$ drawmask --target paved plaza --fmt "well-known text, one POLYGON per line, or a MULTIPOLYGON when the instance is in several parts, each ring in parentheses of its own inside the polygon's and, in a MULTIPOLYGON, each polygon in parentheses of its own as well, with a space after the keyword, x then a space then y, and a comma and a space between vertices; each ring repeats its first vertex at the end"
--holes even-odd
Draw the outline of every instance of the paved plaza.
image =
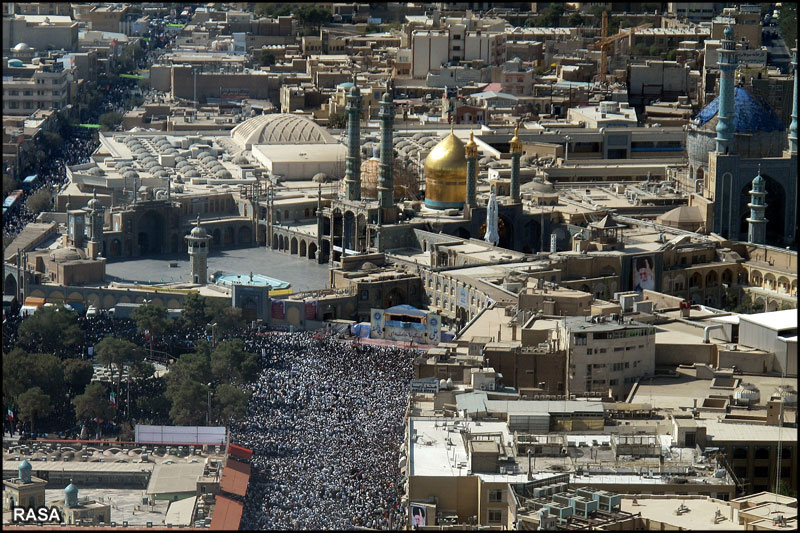
MULTIPOLYGON (((212 274, 218 271, 226 273, 247 275, 251 272, 290 282, 294 293, 328 287, 328 264, 320 265, 313 261, 279 252, 263 247, 254 247, 213 251, 208 256, 208 273, 212 274)), ((128 281, 148 283, 190 282, 188 253, 184 253, 165 255, 157 257, 134 259, 108 263, 106 269, 108 281, 128 281), (170 267, 170 263, 177 263, 177 267, 170 267)))

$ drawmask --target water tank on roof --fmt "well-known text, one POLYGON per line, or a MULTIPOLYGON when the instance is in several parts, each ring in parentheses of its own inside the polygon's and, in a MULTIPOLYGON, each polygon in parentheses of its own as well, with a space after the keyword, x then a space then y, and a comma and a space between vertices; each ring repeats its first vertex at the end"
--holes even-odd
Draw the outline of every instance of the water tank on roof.
POLYGON ((760 392, 754 384, 750 383, 741 383, 734 392, 734 400, 737 405, 742 405, 749 406, 757 404, 760 400, 760 392))
POLYGON ((797 405, 797 392, 793 386, 789 385, 779 386, 776 390, 776 392, 772 395, 772 399, 778 400, 782 400, 786 405, 797 405))

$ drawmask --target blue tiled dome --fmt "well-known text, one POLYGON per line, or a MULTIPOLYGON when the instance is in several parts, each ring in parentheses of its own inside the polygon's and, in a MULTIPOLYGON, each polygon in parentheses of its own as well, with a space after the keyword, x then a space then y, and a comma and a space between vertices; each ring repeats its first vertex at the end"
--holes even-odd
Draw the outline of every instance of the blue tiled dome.
MULTIPOLYGON (((760 132, 785 131, 785 126, 781 120, 766 101, 761 98, 757 98, 749 94, 744 88, 736 87, 734 91, 734 133, 745 133, 749 134, 760 132)), ((719 106, 719 96, 701 110, 695 118, 697 126, 706 129, 716 127, 717 117, 719 106)))

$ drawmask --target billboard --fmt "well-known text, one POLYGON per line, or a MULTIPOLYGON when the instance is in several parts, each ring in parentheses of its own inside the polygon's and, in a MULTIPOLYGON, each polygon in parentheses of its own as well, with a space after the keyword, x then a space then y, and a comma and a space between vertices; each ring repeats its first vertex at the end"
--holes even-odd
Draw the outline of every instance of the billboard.
POLYGON ((140 425, 135 425, 135 442, 140 443, 188 444, 199 444, 224 445, 226 441, 226 430, 224 426, 175 426, 153 425, 140 425))
POLYGON ((431 378, 412 379, 410 386, 411 392, 416 393, 432 393, 434 394, 439 392, 439 380, 435 377, 429 377, 431 378))
POLYGON ((632 257, 632 289, 641 293, 644 290, 656 290, 655 279, 655 257, 651 255, 632 257))
POLYGON ((384 338, 384 310, 380 309, 371 309, 371 330, 373 338, 384 338))
POLYGON ((427 509, 423 505, 411 504, 410 508, 411 512, 411 526, 425 526, 426 524, 427 509))

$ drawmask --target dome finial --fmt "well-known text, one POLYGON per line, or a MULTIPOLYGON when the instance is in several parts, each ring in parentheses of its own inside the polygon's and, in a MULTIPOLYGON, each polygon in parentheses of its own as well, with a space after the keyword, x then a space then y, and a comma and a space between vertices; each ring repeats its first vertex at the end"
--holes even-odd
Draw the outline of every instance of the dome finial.
POLYGON ((452 114, 451 114, 448 119, 450 124, 450 131, 452 135, 454 132, 454 120, 452 114))
POLYGON ((199 213, 196 218, 196 227, 200 228, 200 218, 199 213))

